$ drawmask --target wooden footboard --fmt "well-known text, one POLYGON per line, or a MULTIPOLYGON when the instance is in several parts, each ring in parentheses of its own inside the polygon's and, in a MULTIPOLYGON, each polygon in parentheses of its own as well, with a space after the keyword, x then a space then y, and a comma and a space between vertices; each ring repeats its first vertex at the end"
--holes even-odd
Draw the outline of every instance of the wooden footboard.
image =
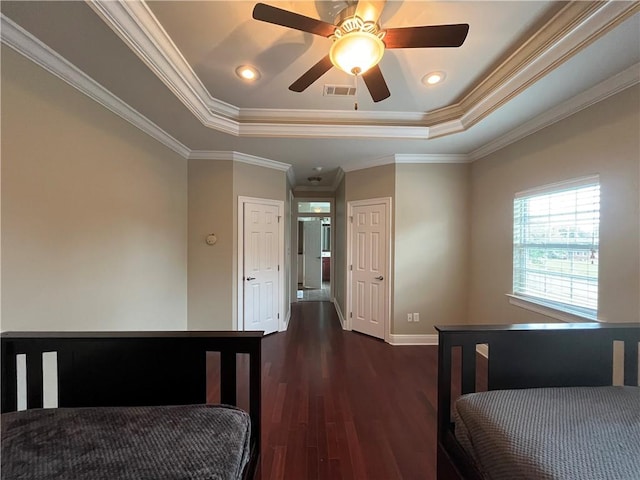
POLYGON ((206 400, 206 352, 220 352, 220 388, 221 404, 237 405, 237 377, 236 358, 238 354, 247 354, 249 358, 249 414, 251 419, 250 460, 245 472, 245 478, 252 478, 258 464, 260 450, 261 402, 261 346, 262 332, 4 332, 1 337, 2 357, 2 377, 1 390, 2 412, 16 411, 18 406, 18 392, 17 355, 26 355, 26 408, 38 408, 43 406, 43 353, 56 351, 57 365, 57 406, 65 407, 141 406, 204 404, 206 400))
POLYGON ((638 373, 639 369, 638 344, 640 340, 640 324, 603 324, 599 323, 571 324, 550 324, 489 325, 467 326, 441 326, 436 328, 439 334, 438 401, 438 480, 454 478, 473 479, 482 478, 455 438, 451 415, 453 401, 452 378, 460 378, 460 394, 476 392, 476 351, 478 345, 488 345, 488 372, 487 385, 489 390, 550 387, 589 386, 605 386, 613 384, 614 342, 622 342, 624 346, 624 385, 639 385, 638 373), (455 347, 461 348, 461 372, 452 372, 452 354, 455 347))

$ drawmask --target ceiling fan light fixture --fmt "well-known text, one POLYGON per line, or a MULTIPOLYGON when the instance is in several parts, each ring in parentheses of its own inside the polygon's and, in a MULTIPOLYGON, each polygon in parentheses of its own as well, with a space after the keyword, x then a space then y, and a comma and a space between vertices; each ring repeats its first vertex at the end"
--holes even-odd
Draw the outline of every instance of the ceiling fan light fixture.
POLYGON ((257 80, 260 76, 259 72, 256 68, 249 65, 242 65, 237 67, 235 71, 238 77, 244 80, 249 81, 253 81, 257 80))
POLYGON ((372 33, 361 31, 354 31, 335 38, 334 42, 331 47, 329 54, 332 64, 341 70, 352 75, 361 75, 379 63, 384 53, 384 44, 378 36, 372 33))
POLYGON ((427 86, 431 86, 442 82, 446 77, 445 72, 439 71, 435 72, 432 72, 425 75, 422 79, 422 83, 427 86))

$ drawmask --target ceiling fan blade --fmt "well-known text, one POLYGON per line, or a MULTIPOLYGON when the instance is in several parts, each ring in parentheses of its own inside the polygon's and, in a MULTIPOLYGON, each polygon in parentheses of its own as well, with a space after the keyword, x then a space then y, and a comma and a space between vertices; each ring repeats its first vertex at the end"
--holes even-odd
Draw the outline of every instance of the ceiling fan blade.
POLYGON ((359 0, 356 7, 355 15, 359 17, 366 22, 367 21, 377 22, 381 14, 387 0, 359 0))
POLYGON ((302 92, 328 71, 333 66, 329 57, 329 54, 323 58, 306 72, 291 85, 289 87, 290 90, 297 92, 302 92))
POLYGON ((371 95, 374 102, 382 101, 390 96, 390 92, 378 64, 365 72, 362 76, 365 83, 371 95))
POLYGON ((387 29, 383 41, 388 49, 398 48, 413 48, 436 47, 458 47, 463 44, 467 36, 469 29, 469 24, 453 24, 451 25, 443 25, 423 26, 400 28, 393 28, 387 29))
POLYGON ((257 3, 253 10, 253 18, 262 21, 326 37, 334 34, 335 26, 326 22, 268 5, 261 3, 257 3))

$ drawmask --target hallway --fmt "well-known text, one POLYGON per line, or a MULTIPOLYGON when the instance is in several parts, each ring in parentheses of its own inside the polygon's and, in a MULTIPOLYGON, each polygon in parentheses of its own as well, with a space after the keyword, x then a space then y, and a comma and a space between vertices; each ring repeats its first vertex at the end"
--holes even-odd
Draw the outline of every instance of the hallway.
POLYGON ((333 306, 330 302, 302 302, 294 304, 288 332, 266 336, 263 341, 263 420, 261 478, 296 480, 319 479, 408 479, 435 479, 436 447, 436 388, 437 346, 411 346, 393 347, 381 341, 356 333, 342 330, 333 306))

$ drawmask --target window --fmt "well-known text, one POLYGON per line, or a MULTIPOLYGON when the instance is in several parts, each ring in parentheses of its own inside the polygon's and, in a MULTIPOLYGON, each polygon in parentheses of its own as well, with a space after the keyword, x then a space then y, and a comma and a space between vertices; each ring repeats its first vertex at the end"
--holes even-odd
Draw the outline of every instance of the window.
POLYGON ((598 298, 598 266, 600 195, 599 177, 594 176, 518 193, 514 201, 513 295, 562 311, 591 318, 597 318, 598 298))
POLYGON ((298 213, 331 213, 331 202, 322 202, 320 201, 316 202, 298 201, 298 213))

